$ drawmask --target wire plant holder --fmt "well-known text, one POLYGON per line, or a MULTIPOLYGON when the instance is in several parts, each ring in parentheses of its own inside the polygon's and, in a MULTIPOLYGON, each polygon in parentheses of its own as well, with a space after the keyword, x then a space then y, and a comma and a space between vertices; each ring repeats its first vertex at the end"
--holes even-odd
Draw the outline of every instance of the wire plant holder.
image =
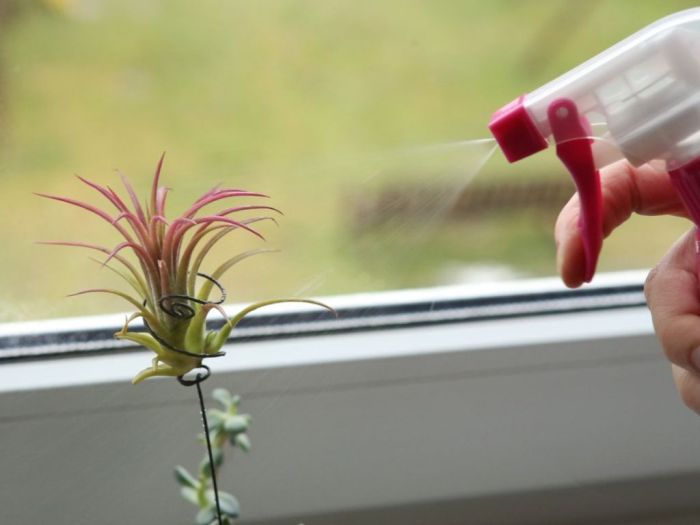
MULTIPOLYGON (((189 303, 193 303, 203 306, 209 305, 216 306, 222 305, 226 301, 227 294, 225 289, 218 280, 207 274, 201 272, 197 272, 197 276, 204 278, 213 284, 220 291, 220 299, 216 301, 203 300, 196 297, 184 294, 171 294, 161 297, 158 302, 159 309, 171 317, 180 321, 192 319, 195 314, 195 310, 189 303)), ((143 319, 144 326, 154 339, 168 349, 179 354, 201 359, 219 357, 226 355, 224 351, 220 351, 210 354, 193 353, 184 349, 175 347, 163 338, 159 336, 157 332, 151 328, 146 319, 143 319)), ((183 375, 178 376, 178 380, 182 381, 183 375)))
MULTIPOLYGON (((217 520, 219 525, 223 525, 217 478, 213 455, 206 408, 201 386, 201 383, 211 376, 211 368, 205 364, 201 363, 196 370, 194 379, 186 379, 184 374, 177 376, 177 382, 186 387, 196 386, 197 395, 200 409, 200 415, 204 431, 208 461, 211 466, 211 475, 216 507, 217 520), (198 370, 205 370, 204 375, 198 370)), ((213 283, 220 293, 220 299, 216 301, 201 300, 196 297, 184 294, 171 294, 160 298, 158 305, 163 312, 172 317, 179 320, 191 319, 195 314, 195 310, 189 303, 193 303, 201 305, 220 305, 224 303, 227 295, 225 289, 218 280, 204 273, 198 271, 197 275, 213 283)), ((227 354, 223 350, 209 355, 196 354, 181 348, 176 348, 158 335, 148 324, 144 318, 144 327, 160 344, 172 351, 180 354, 201 359, 221 357, 227 354)))

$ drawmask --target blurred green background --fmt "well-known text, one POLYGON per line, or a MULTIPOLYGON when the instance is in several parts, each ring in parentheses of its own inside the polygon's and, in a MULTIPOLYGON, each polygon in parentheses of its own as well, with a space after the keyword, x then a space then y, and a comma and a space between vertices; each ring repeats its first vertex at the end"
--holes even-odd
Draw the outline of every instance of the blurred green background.
MULTIPOLYGON (((79 210, 32 196, 34 190, 99 201, 72 176, 76 173, 104 184, 118 186, 117 168, 126 173, 141 191, 145 191, 160 153, 167 150, 164 182, 173 189, 169 209, 177 211, 216 183, 266 192, 285 213, 279 228, 268 228, 268 244, 282 252, 244 263, 224 280, 233 301, 292 295, 317 295, 426 286, 490 277, 551 275, 556 272, 551 234, 556 208, 500 209, 453 218, 450 208, 489 147, 453 142, 489 136, 485 127, 492 112, 518 95, 535 88, 661 16, 692 6, 694 2, 675 0, 469 0, 383 0, 376 2, 329 0, 94 0, 0 1, 0 202, 2 256, 0 320, 18 320, 127 310, 128 305, 105 297, 64 298, 72 290, 102 285, 113 278, 78 250, 34 245, 35 240, 66 239, 116 243, 107 225, 79 210), (411 190, 423 213, 393 216, 389 205, 383 223, 361 227, 365 206, 385 188, 411 190)), ((600 270, 650 267, 688 224, 673 218, 637 218, 613 235, 605 245, 600 270)), ((568 177, 551 150, 509 167, 497 151, 472 185, 527 180, 560 180, 568 177)), ((209 262, 257 243, 233 235, 209 262)))

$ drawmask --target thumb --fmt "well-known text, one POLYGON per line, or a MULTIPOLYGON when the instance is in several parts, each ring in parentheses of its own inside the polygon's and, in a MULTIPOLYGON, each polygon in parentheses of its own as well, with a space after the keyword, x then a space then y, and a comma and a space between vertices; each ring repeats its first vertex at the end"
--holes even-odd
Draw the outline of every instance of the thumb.
POLYGON ((680 368, 695 372, 700 372, 700 295, 698 285, 695 229, 680 238, 661 261, 650 273, 645 284, 645 293, 656 333, 669 360, 680 368))

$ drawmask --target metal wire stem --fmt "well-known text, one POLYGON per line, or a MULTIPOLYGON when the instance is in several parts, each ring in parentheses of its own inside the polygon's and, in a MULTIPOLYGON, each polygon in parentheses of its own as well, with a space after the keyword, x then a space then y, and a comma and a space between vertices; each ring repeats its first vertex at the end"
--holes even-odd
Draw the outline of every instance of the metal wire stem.
POLYGON ((210 468, 218 521, 219 525, 223 524, 219 498, 217 481, 210 436, 204 400, 201 387, 201 383, 209 377, 210 371, 206 365, 201 366, 208 371, 205 376, 197 372, 195 380, 187 380, 180 376, 176 379, 184 386, 189 386, 196 385, 199 403, 201 420, 203 425, 210 468))

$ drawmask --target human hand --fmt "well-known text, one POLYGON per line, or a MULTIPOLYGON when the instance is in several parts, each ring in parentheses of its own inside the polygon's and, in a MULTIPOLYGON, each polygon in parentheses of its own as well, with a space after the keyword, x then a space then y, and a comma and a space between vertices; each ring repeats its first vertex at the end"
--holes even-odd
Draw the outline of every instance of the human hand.
MULTIPOLYGON (((674 380, 681 397, 688 407, 700 413, 700 290, 697 274, 697 258, 694 230, 687 233, 673 245, 669 251, 650 273, 645 284, 645 293, 656 333, 667 357, 671 363, 674 380)), ((672 185, 669 176, 663 170, 647 165, 636 169, 623 160, 600 171, 603 196, 604 232, 605 238, 634 213, 645 215, 661 215, 666 214, 687 217, 684 207, 672 185)), ((575 194, 560 212, 555 229, 558 270, 567 287, 577 287, 583 284, 585 271, 584 251, 578 224, 580 206, 578 198, 575 194)))

